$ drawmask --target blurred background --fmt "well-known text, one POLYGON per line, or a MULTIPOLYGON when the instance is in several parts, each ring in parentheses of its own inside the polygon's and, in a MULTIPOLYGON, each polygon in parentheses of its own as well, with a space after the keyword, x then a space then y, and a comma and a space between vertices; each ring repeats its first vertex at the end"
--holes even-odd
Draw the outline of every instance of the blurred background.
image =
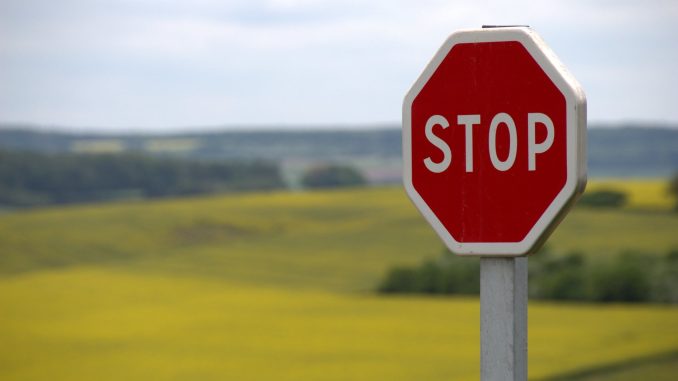
POLYGON ((401 108, 404 95, 449 33, 488 24, 517 24, 533 26, 578 79, 588 95, 589 184, 586 193, 538 254, 530 258, 529 374, 534 380, 673 380, 678 372, 678 102, 678 25, 678 4, 673 1, 558 1, 546 2, 273 0, 269 1, 0 1, 0 343, 0 378, 4 380, 150 379, 251 380, 471 380, 479 378, 478 260, 452 256, 406 198, 401 185, 401 108))

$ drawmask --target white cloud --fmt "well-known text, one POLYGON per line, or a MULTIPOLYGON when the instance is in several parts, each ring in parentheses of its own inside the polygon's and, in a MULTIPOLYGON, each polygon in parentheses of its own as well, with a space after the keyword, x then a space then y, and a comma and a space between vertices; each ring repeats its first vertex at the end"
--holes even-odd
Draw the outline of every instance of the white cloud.
POLYGON ((457 29, 476 28, 483 24, 528 24, 535 27, 580 80, 589 94, 589 109, 592 120, 650 119, 678 120, 678 110, 662 106, 678 98, 678 84, 671 65, 678 60, 678 38, 678 1, 563 1, 537 2, 522 0, 512 2, 457 0, 402 1, 278 0, 238 1, 202 0, 188 2, 151 0, 114 2, 74 0, 56 2, 31 0, 4 0, 0 8, 0 121, 20 121, 67 125, 164 127, 185 125, 335 123, 398 122, 402 96, 447 35, 457 29))

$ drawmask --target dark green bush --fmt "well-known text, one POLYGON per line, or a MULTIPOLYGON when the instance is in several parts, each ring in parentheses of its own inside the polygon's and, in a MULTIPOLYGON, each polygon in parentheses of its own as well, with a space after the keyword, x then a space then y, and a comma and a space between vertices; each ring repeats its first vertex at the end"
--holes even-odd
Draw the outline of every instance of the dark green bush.
POLYGON ((388 271, 387 275, 378 287, 378 291, 382 293, 405 293, 414 292, 415 286, 416 271, 414 268, 404 267, 394 267, 388 271))
POLYGON ((651 299, 656 302, 665 303, 678 304, 678 249, 673 249, 663 258, 657 267, 657 271, 654 272, 651 280, 652 290, 651 299))
POLYGON ((580 199, 579 203, 584 206, 604 208, 616 208, 624 206, 627 202, 627 197, 626 193, 620 191, 607 189, 609 190, 602 190, 587 192, 580 199))
POLYGON ((446 250, 442 257, 435 261, 429 260, 417 267, 397 267, 390 270, 378 288, 378 292, 391 293, 451 294, 477 294, 479 290, 479 260, 472 258, 458 258, 446 250))
MULTIPOLYGON (((637 253, 631 252, 592 261, 587 260, 588 256, 581 253, 571 253, 563 255, 556 255, 545 250, 529 258, 529 296, 534 299, 601 302, 641 302, 678 303, 678 250, 674 250, 662 257, 648 253, 637 253)), ((477 295, 479 291, 479 278, 480 272, 479 259, 457 257, 446 251, 438 260, 429 260, 416 267, 398 267, 389 271, 377 290, 383 293, 404 293, 477 295)))
POLYGON ((650 280, 652 268, 653 257, 649 255, 644 255, 637 253, 624 253, 604 263, 600 263, 594 267, 591 274, 592 290, 591 300, 602 302, 613 302, 617 301, 628 302, 634 302, 649 301, 651 294, 651 287, 650 280))
POLYGON ((552 255, 547 251, 534 256, 529 259, 529 288, 530 296, 537 299, 564 300, 586 300, 588 296, 586 265, 583 254, 577 253, 572 253, 561 256, 556 256, 552 255))
POLYGON ((479 294, 480 288, 480 263, 478 258, 463 258, 457 257, 446 251, 444 256, 447 258, 446 265, 443 269, 443 293, 450 294, 472 295, 479 294))
POLYGON ((669 184, 668 191, 668 193, 674 198, 675 202, 674 207, 674 211, 678 212, 678 172, 671 177, 669 184))
POLYGON ((426 293, 431 294, 438 293, 441 288, 443 280, 442 276, 443 270, 436 262, 428 261, 415 270, 414 287, 414 292, 419 293, 426 293))
POLYGON ((322 165, 309 169, 302 177, 301 182, 304 187, 309 188, 330 188, 337 187, 358 186, 366 184, 366 180, 362 174, 356 169, 351 167, 338 165, 322 165))

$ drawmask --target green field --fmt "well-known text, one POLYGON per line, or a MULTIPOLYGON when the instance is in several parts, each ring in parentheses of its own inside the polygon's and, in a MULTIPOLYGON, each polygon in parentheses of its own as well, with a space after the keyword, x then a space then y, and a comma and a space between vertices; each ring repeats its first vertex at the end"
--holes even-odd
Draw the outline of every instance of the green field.
POLYGON ((569 374, 565 374, 548 379, 550 381, 632 381, 641 380, 664 381, 674 381, 678 372, 678 352, 670 352, 665 354, 638 358, 629 361, 576 371, 569 374))
MULTIPOLYGON (((82 380, 88 379, 163 380, 188 379, 211 380, 469 380, 478 379, 478 300, 471 298, 378 297, 371 291, 387 269, 396 264, 411 264, 441 255, 441 243, 398 188, 256 194, 45 209, 2 215, 0 225, 0 380, 82 380)), ((530 378, 541 379, 678 351, 678 308, 665 306, 530 303, 530 378)), ((667 210, 671 202, 659 181, 628 183, 609 180, 632 193, 629 207, 619 210, 574 209, 548 243, 555 253, 579 249, 594 257, 632 249, 659 255, 678 246, 678 215, 667 210)), ((675 369, 671 361, 658 372, 675 369)))

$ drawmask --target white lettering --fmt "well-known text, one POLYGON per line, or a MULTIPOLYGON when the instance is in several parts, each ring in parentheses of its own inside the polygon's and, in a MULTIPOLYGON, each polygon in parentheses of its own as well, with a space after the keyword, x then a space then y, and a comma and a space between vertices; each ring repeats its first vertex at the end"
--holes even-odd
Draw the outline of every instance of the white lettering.
POLYGON ((436 163, 429 156, 423 161, 428 170, 435 173, 440 173, 446 170, 451 163, 452 157, 451 150, 448 144, 443 140, 433 133, 434 126, 439 125, 444 129, 450 126, 448 122, 442 115, 432 115, 427 121, 425 128, 425 134, 428 140, 443 153, 443 158, 440 162, 436 163))
POLYGON ((506 113, 499 113, 494 116, 491 122, 489 133, 489 142, 488 140, 489 148, 490 158, 495 168, 500 171, 506 171, 510 169, 514 163, 517 151, 517 134, 515 124, 510 115, 506 113), (496 139, 497 129, 500 124, 504 125, 508 128, 509 136, 509 152, 506 160, 502 161, 498 158, 496 150, 496 139))
MULTIPOLYGON (((488 134, 488 148, 490 159, 496 170, 507 171, 511 169, 515 163, 517 152, 518 141, 516 125, 514 119, 507 113, 502 112, 495 115, 491 121, 488 134), (502 124, 507 128, 509 142, 507 156, 503 161, 499 157, 497 151, 497 131, 502 124)), ((527 155, 529 171, 536 171, 536 156, 546 152, 552 147, 555 137, 555 129, 552 119, 544 113, 527 113, 527 155), (542 142, 537 142, 537 124, 543 125, 546 129, 546 135, 542 142)), ((425 135, 429 142, 441 151, 442 159, 438 162, 434 162, 432 158, 428 157, 423 160, 426 167, 430 172, 441 173, 448 169, 452 162, 452 150, 447 142, 434 133, 434 127, 441 126, 444 130, 450 126, 447 119, 440 115, 433 115, 427 121, 425 127, 425 135)), ((474 172, 474 149, 473 145, 474 127, 481 124, 481 116, 477 114, 469 114, 465 115, 457 115, 457 125, 465 127, 465 169, 467 173, 474 172)))
POLYGON ((546 152, 551 146, 554 140, 554 126, 552 120, 547 115, 540 113, 528 113, 528 171, 536 171, 536 155, 546 152), (546 127, 547 137, 540 143, 536 143, 536 125, 538 122, 546 127))
POLYGON ((459 115, 457 118, 457 124, 465 126, 465 138, 466 168, 466 172, 473 172, 473 126, 479 124, 480 124, 480 115, 459 115))

